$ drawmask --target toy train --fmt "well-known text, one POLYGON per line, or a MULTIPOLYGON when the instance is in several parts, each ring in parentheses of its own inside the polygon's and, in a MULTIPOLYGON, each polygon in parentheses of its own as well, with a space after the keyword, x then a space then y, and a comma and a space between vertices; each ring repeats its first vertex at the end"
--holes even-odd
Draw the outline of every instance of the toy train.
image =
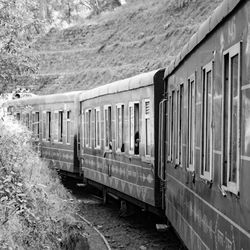
POLYGON ((171 223, 189 249, 250 249, 250 183, 248 179, 250 175, 250 85, 250 1, 236 0, 225 0, 201 26, 168 68, 150 72, 85 91, 12 100, 6 103, 7 111, 23 121, 32 129, 40 144, 41 156, 49 160, 54 167, 61 170, 64 174, 83 179, 87 182, 102 189, 104 193, 112 193, 122 198, 135 203, 143 208, 157 212, 162 211, 171 223))

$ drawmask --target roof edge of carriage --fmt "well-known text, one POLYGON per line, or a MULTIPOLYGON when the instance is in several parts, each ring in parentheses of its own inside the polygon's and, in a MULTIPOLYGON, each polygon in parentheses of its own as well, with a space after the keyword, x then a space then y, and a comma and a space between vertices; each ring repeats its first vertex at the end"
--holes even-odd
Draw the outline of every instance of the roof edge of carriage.
POLYGON ((3 105, 4 106, 14 105, 19 106, 27 104, 33 105, 36 104, 41 104, 52 103, 61 102, 74 101, 77 97, 78 99, 79 94, 83 92, 84 91, 71 91, 73 92, 68 92, 55 94, 45 95, 37 95, 35 96, 22 98, 14 99, 6 101, 3 105))
MULTIPOLYGON (((151 71, 143 73, 124 79, 116 81, 91 89, 85 91, 81 93, 79 97, 81 102, 82 101, 102 96, 116 93, 121 92, 128 91, 134 89, 140 88, 152 85, 154 84, 154 77, 160 72, 162 72, 166 69, 160 68, 162 69, 158 69, 151 71)), ((162 79, 163 81, 163 77, 162 75, 162 79)))
POLYGON ((214 31, 214 30, 232 11, 241 3, 245 1, 246 0, 224 0, 213 12, 208 19, 203 22, 200 26, 197 32, 191 37, 189 41, 183 48, 179 54, 175 57, 170 64, 165 70, 164 79, 170 75, 181 63, 210 33, 214 31))

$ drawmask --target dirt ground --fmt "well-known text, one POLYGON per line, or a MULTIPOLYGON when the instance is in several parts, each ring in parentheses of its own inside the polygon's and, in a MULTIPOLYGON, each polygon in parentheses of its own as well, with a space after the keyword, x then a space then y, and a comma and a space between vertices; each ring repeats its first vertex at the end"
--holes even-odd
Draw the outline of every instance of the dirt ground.
POLYGON ((18 84, 30 88, 37 94, 46 94, 64 92, 74 90, 81 90, 90 88, 117 80, 126 78, 146 71, 150 71, 158 68, 167 67, 170 61, 175 57, 199 26, 212 12, 219 4, 223 0, 213 0, 209 1, 197 0, 184 1, 176 0, 136 0, 138 1, 129 0, 128 4, 117 8, 113 11, 105 12, 99 16, 88 19, 80 25, 63 30, 52 29, 49 33, 31 46, 31 48, 26 52, 38 58, 40 66, 38 72, 30 78, 21 77, 18 84))
MULTIPOLYGON (((110 198, 108 204, 103 205, 101 200, 92 195, 94 191, 85 187, 80 189, 73 188, 73 195, 78 199, 79 205, 79 213, 94 225, 104 236, 110 245, 111 249, 142 250, 177 250, 186 249, 171 227, 166 232, 160 232, 156 230, 156 224, 165 223, 164 219, 156 216, 150 213, 143 212, 138 208, 134 207, 124 216, 120 210, 120 203, 110 198)), ((96 238, 93 238, 88 240, 91 246, 97 249, 99 249, 100 239, 96 238)))

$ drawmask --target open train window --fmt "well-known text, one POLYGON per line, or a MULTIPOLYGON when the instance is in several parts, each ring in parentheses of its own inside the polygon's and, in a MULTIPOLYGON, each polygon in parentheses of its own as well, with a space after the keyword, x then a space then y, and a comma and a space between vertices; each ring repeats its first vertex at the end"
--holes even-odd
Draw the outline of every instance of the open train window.
POLYGON ((202 132, 201 130, 202 135, 201 156, 201 177, 206 178, 204 179, 211 180, 212 178, 212 166, 213 162, 212 161, 213 157, 212 144, 212 120, 213 94, 212 96, 213 90, 213 62, 211 62, 202 68, 202 92, 203 96, 202 101, 202 132))
POLYGON ((184 83, 180 84, 179 92, 178 105, 179 109, 178 114, 178 162, 181 167, 182 162, 183 152, 183 139, 182 135, 184 127, 183 124, 184 124, 183 120, 184 114, 184 83))
POLYGON ((63 111, 59 111, 58 114, 58 142, 63 142, 63 111))
POLYGON ((66 124, 66 143, 69 144, 70 144, 71 138, 71 111, 69 110, 67 111, 67 115, 66 119, 67 117, 66 124))
POLYGON ((104 108, 104 137, 105 149, 108 150, 112 150, 112 110, 111 105, 105 105, 104 108))
POLYGON ((175 132, 174 133, 175 140, 174 141, 174 151, 175 157, 174 155, 175 160, 175 164, 181 165, 182 149, 182 131, 183 129, 182 120, 184 113, 184 100, 183 102, 184 94, 184 84, 182 83, 179 87, 176 92, 176 97, 174 101, 174 114, 175 112, 174 121, 175 121, 174 128, 175 132))
POLYGON ((19 122, 21 117, 21 116, 19 112, 17 112, 16 114, 16 118, 19 122))
POLYGON ((51 112, 49 111, 47 112, 46 113, 46 140, 49 141, 51 140, 51 112))
POLYGON ((45 140, 46 138, 46 111, 43 111, 42 114, 42 139, 45 140))
POLYGON ((188 78, 188 162, 187 169, 190 171, 194 171, 194 160, 195 146, 194 148, 195 142, 195 97, 195 74, 192 75, 192 76, 188 78))
POLYGON ((95 148, 100 148, 101 143, 101 139, 100 130, 101 130, 100 123, 101 125, 100 118, 100 108, 95 108, 95 132, 94 136, 95 140, 95 148))
MULTIPOLYGON (((81 146, 84 147, 86 143, 85 140, 86 137, 85 132, 85 125, 86 127, 85 120, 85 116, 84 111, 85 110, 81 109, 81 146)), ((81 107, 82 109, 82 106, 81 107)))
POLYGON ((25 116, 25 124, 28 129, 30 127, 29 123, 30 125, 30 117, 29 113, 26 113, 25 116))
POLYGON ((39 128, 39 112, 33 112, 32 115, 32 129, 33 133, 36 138, 39 138, 39 131, 40 133, 39 128))
POLYGON ((176 134, 177 116, 176 112, 177 110, 176 99, 177 101, 176 95, 176 91, 172 91, 172 115, 171 113, 172 118, 171 123, 171 144, 172 148, 171 161, 174 162, 175 160, 176 141, 176 134))
POLYGON ((167 152, 168 157, 168 161, 171 161, 172 147, 172 138, 171 134, 172 126, 172 95, 169 95, 168 102, 168 120, 167 125, 168 123, 168 141, 169 139, 167 151, 168 153, 167 152))
POLYGON ((125 151, 124 136, 124 105, 122 104, 117 104, 116 107, 116 138, 117 152, 123 152, 125 151))
POLYGON ((133 102, 129 103, 129 152, 130 154, 139 155, 140 136, 139 119, 139 102, 133 102))
POLYGON ((144 101, 144 122, 145 136, 144 134, 145 142, 145 156, 150 156, 151 154, 151 138, 150 134, 151 130, 150 121, 150 101, 151 100, 147 99, 145 100, 144 101))
POLYGON ((223 112, 222 151, 223 152, 222 159, 222 185, 226 187, 226 189, 233 193, 238 194, 239 190, 239 176, 240 154, 240 107, 241 99, 240 101, 241 81, 241 43, 237 43, 229 49, 223 53, 223 107, 222 114, 223 112))
POLYGON ((91 131, 92 123, 91 125, 92 121, 92 116, 91 111, 92 113, 91 109, 85 111, 85 137, 86 147, 91 147, 91 135, 92 129, 91 131))

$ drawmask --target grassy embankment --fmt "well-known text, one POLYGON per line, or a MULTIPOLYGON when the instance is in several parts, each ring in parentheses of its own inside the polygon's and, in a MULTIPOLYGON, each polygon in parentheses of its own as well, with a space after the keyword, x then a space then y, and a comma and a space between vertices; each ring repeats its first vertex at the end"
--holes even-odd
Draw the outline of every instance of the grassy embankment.
POLYGON ((84 231, 83 225, 75 219, 74 215, 77 209, 74 200, 69 192, 64 188, 59 179, 57 173, 47 167, 47 165, 32 148, 31 141, 31 132, 25 127, 15 120, 8 117, 5 117, 0 120, 0 249, 74 249, 75 243, 80 239, 84 241, 84 236, 81 235, 84 231))

